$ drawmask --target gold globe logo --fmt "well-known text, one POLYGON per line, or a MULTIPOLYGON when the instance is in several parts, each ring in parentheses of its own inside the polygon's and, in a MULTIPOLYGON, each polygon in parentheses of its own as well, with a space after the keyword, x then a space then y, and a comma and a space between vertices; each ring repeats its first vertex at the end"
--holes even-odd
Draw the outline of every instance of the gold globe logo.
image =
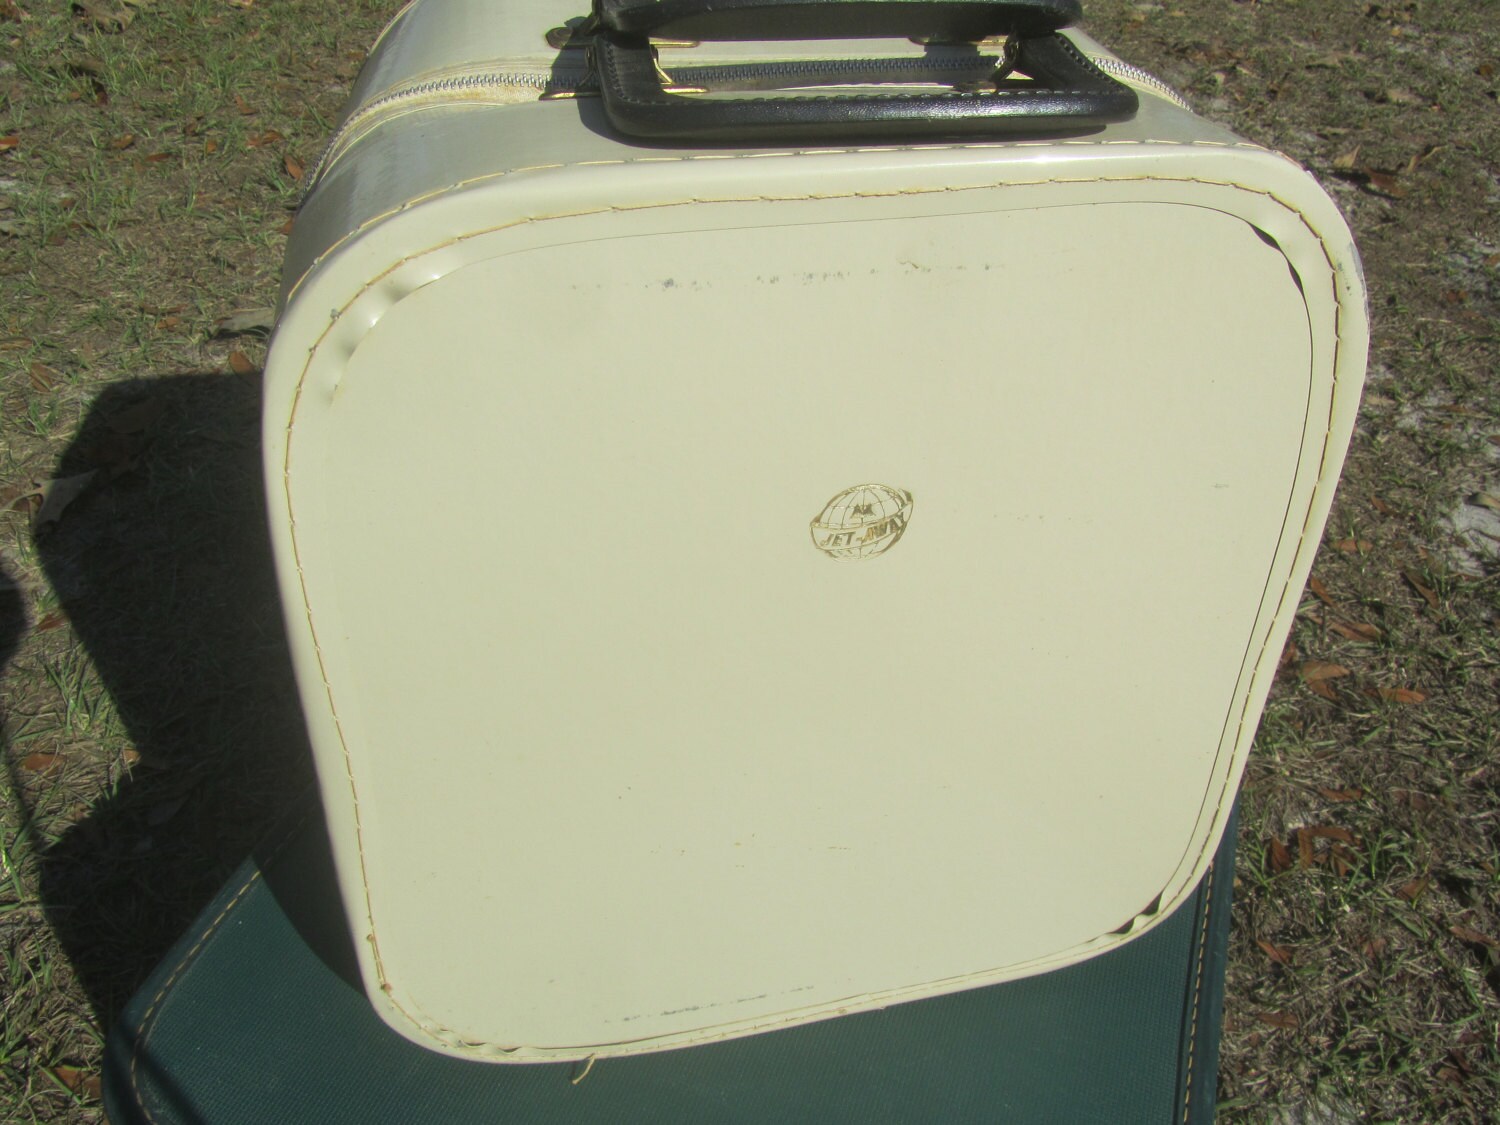
POLYGON ((911 492, 872 482, 845 489, 832 498, 809 524, 814 547, 831 557, 839 559, 869 559, 885 553, 901 538, 910 519, 914 504, 911 492))

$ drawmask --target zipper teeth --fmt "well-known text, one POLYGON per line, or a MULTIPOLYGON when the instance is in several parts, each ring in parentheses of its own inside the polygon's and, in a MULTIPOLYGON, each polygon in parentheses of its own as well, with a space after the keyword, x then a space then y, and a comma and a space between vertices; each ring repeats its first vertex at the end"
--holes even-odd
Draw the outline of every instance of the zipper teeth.
POLYGON ((487 72, 434 79, 398 88, 363 105, 337 128, 314 162, 299 203, 304 202, 325 169, 334 152, 348 135, 361 124, 389 107, 411 99, 495 88, 513 89, 524 88, 569 90, 578 88, 584 77, 560 76, 549 73, 519 73, 487 72))
MULTIPOLYGON (((563 75, 554 72, 487 72, 452 76, 419 82, 387 93, 364 105, 338 127, 315 161, 298 205, 305 201, 340 144, 357 126, 391 106, 412 99, 488 89, 576 90, 587 80, 587 74, 563 75)), ((974 59, 939 60, 923 57, 884 59, 829 59, 761 64, 750 68, 743 65, 673 66, 672 75, 680 81, 710 84, 728 79, 743 78, 753 70, 754 76, 768 78, 794 77, 804 74, 895 72, 973 71, 979 73, 993 68, 988 62, 977 66, 974 59)), ((1096 57, 1089 61, 1111 76, 1142 86, 1190 112, 1191 106, 1174 88, 1141 67, 1112 58, 1096 57)))
POLYGON ((1142 86, 1172 102, 1181 108, 1191 112, 1191 107, 1185 98, 1169 84, 1143 68, 1114 58, 1091 57, 1090 61, 1101 70, 1114 77, 1142 86))

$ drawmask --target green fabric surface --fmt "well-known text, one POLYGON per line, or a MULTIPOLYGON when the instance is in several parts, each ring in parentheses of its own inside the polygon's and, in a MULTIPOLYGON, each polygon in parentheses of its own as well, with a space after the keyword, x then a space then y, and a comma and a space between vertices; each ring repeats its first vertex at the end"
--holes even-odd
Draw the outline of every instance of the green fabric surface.
POLYGON ((927 1122, 1190 1123, 1212 1121, 1233 854, 1233 824, 1209 876, 1189 903, 1152 931, 1109 954, 1043 976, 726 1042, 598 1063, 574 1086, 581 1064, 501 1065, 453 1059, 415 1046, 380 1023, 353 980, 352 959, 338 913, 322 822, 311 815, 273 853, 248 861, 138 993, 111 1032, 105 1067, 105 1102, 113 1125, 405 1123, 600 1122, 927 1122))

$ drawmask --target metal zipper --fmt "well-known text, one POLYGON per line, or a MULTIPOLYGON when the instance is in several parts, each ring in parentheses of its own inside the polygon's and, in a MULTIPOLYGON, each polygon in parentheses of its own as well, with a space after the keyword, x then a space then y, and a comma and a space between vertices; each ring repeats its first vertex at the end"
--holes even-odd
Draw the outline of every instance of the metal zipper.
MULTIPOLYGON (((511 99, 523 91, 535 91, 539 98, 579 96, 586 93, 593 74, 581 66, 577 74, 531 71, 497 71, 451 74, 399 87, 368 102, 342 122, 314 162, 300 200, 305 200, 342 147, 373 119, 405 106, 430 100, 451 103, 482 99, 485 94, 510 95, 511 99)), ((834 79, 820 84, 873 83, 898 79, 908 72, 929 75, 945 72, 960 72, 979 82, 993 73, 1001 60, 968 56, 948 61, 919 55, 910 58, 806 60, 775 63, 671 66, 672 79, 686 86, 709 86, 731 84, 740 89, 774 88, 802 76, 834 79)), ((1172 87, 1142 68, 1110 57, 1091 57, 1091 61, 1104 72, 1128 84, 1140 87, 1190 111, 1190 105, 1172 87)))
POLYGON ((1191 107, 1185 98, 1171 86, 1145 69, 1112 57, 1090 56, 1090 61, 1103 72, 1127 84, 1139 87, 1164 98, 1190 113, 1191 107))

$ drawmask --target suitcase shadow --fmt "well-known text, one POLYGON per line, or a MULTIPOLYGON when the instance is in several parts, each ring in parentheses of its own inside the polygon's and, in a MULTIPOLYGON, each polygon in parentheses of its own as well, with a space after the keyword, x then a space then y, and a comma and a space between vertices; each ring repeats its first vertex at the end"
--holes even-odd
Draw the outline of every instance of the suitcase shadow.
MULTIPOLYGON (((236 376, 198 374, 115 383, 99 397, 53 475, 95 474, 84 494, 36 542, 43 566, 140 760, 42 855, 41 890, 44 908, 101 1021, 108 1024, 156 963, 268 828, 309 787, 312 767, 285 642, 267 532, 260 459, 259 390, 236 376)), ((99 740, 112 750, 119 742, 107 734, 99 740)))

